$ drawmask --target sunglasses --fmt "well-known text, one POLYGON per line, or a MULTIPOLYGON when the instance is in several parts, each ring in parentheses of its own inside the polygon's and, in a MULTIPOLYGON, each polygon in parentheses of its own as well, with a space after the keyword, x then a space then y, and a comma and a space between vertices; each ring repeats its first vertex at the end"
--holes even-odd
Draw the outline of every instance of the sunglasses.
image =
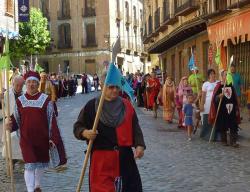
POLYGON ((119 89, 120 89, 119 86, 114 86, 112 85, 107 87, 110 89, 116 89, 114 88, 119 89))

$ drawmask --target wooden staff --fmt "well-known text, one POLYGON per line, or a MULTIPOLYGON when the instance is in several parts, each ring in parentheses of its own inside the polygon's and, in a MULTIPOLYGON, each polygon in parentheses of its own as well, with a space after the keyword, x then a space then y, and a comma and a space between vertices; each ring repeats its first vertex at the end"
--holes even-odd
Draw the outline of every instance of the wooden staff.
MULTIPOLYGON (((3 124, 3 130, 4 138, 5 154, 6 167, 6 171, 8 178, 10 175, 10 169, 9 160, 10 162, 9 155, 9 151, 7 145, 8 147, 7 142, 7 135, 5 125, 5 112, 4 97, 2 97, 1 100, 2 108, 3 124)), ((0 90, 2 95, 4 96, 3 86, 2 73, 1 71, 0 74, 0 90)))
MULTIPOLYGON (((14 181, 13 170, 12 153, 11 136, 11 134, 9 130, 6 130, 7 138, 7 145, 9 152, 9 164, 10 170, 11 184, 11 188, 13 192, 15 191, 14 181)), ((6 96, 7 106, 6 111, 7 119, 10 119, 10 110, 9 93, 9 70, 7 69, 5 70, 6 74, 5 76, 6 78, 6 96)))
MULTIPOLYGON (((218 115, 221 105, 223 97, 221 97, 219 103, 218 108, 216 114, 215 121, 214 121, 212 130, 210 136, 209 142, 211 142, 214 132, 216 123, 218 116, 218 115)), ((224 90, 226 85, 226 80, 223 87, 223 91, 224 90)))
MULTIPOLYGON (((80 192, 83 181, 87 166, 88 160, 90 155, 94 140, 90 140, 88 146, 84 161, 83 166, 82 168, 80 177, 76 192, 80 192)), ((92 130, 95 132, 96 132, 100 117, 100 113, 101 114, 104 101, 105 97, 106 87, 107 89, 106 85, 104 85, 100 100, 98 107, 97 112, 94 123, 92 130)))
MULTIPOLYGON (((210 136, 209 143, 211 142, 214 132, 216 123, 218 116, 218 115, 221 105, 223 97, 221 97, 219 103, 217 110, 215 119, 213 125, 212 130, 210 136)), ((228 69, 230 68, 232 63, 233 63, 233 54, 230 59, 230 63, 228 69)), ((227 76, 226 79, 224 83, 223 89, 222 90, 222 94, 224 90, 227 83, 227 76)), ((228 76, 228 73, 227 74, 228 76)))

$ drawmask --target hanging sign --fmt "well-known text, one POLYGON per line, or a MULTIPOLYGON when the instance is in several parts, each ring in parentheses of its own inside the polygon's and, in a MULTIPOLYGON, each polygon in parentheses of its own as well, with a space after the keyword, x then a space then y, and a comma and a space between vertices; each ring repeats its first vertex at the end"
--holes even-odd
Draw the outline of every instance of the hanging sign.
POLYGON ((28 22, 29 20, 29 0, 18 0, 18 18, 19 22, 28 22))

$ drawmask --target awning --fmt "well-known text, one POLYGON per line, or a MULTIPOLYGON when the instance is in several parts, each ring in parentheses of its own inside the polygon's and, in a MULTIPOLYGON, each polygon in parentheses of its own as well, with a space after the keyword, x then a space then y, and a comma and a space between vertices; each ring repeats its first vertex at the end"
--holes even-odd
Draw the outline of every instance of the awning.
POLYGON ((242 13, 225 20, 216 23, 212 25, 208 26, 208 36, 211 43, 219 45, 223 40, 224 42, 224 46, 227 46, 227 40, 230 38, 233 44, 239 43, 240 38, 241 38, 241 42, 245 42, 246 40, 246 35, 248 35, 248 40, 250 40, 250 12, 248 11, 249 12, 242 13))
POLYGON ((1 37, 6 37, 8 33, 8 38, 11 39, 15 39, 19 37, 19 36, 18 32, 14 31, 9 31, 11 30, 4 29, 0 27, 0 37, 3 36, 1 37))

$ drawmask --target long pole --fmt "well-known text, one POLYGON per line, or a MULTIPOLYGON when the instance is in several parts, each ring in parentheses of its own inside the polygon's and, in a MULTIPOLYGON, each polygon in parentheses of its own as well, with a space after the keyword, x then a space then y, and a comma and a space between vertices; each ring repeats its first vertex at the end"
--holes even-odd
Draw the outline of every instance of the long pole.
MULTIPOLYGON (((210 135, 209 144, 212 140, 213 136, 215 128, 215 126, 217 121, 218 115, 221 105, 223 97, 221 97, 219 103, 217 110, 215 119, 213 125, 212 130, 210 135)), ((226 80, 224 83, 223 89, 224 91, 226 84, 226 80)))
MULTIPOLYGON (((84 177, 87 167, 87 165, 92 148, 94 140, 90 140, 88 146, 84 161, 83 166, 82 168, 80 177, 76 192, 80 192, 84 177)), ((94 123, 92 130, 95 132, 96 132, 100 117, 100 115, 102 111, 103 104, 105 96, 106 88, 107 88, 106 85, 104 85, 102 93, 98 107, 97 112, 94 123)))
MULTIPOLYGON (((11 184, 11 188, 13 192, 15 191, 14 181, 13 170, 12 154, 11 139, 11 134, 9 130, 6 131, 7 135, 7 145, 9 153, 9 164, 10 170, 11 184)), ((7 115, 6 113, 8 119, 10 119, 10 110, 9 93, 9 70, 7 69, 5 69, 6 75, 6 98, 7 104, 6 102, 7 106, 6 111, 7 115)))
MULTIPOLYGON (((209 142, 211 142, 214 132, 216 123, 218 116, 218 115, 221 105, 223 97, 221 97, 219 103, 216 114, 215 120, 213 124, 212 130, 210 136, 209 142)), ((230 59, 230 63, 228 67, 228 70, 230 68, 233 62, 233 54, 230 59)), ((224 83, 224 87, 223 85, 222 94, 223 92, 223 91, 224 90, 227 83, 227 76, 226 79, 224 83)), ((228 76, 228 73, 227 74, 228 76)))
MULTIPOLYGON (((10 175, 10 169, 9 160, 10 162, 9 155, 9 151, 7 145, 8 147, 7 142, 7 135, 5 125, 5 110, 4 99, 3 96, 1 100, 2 108, 3 124, 3 131, 4 137, 3 135, 4 140, 5 152, 6 170, 8 178, 10 175)), ((2 72, 0 72, 0 89, 2 96, 4 92, 3 89, 4 86, 3 85, 2 72)))

